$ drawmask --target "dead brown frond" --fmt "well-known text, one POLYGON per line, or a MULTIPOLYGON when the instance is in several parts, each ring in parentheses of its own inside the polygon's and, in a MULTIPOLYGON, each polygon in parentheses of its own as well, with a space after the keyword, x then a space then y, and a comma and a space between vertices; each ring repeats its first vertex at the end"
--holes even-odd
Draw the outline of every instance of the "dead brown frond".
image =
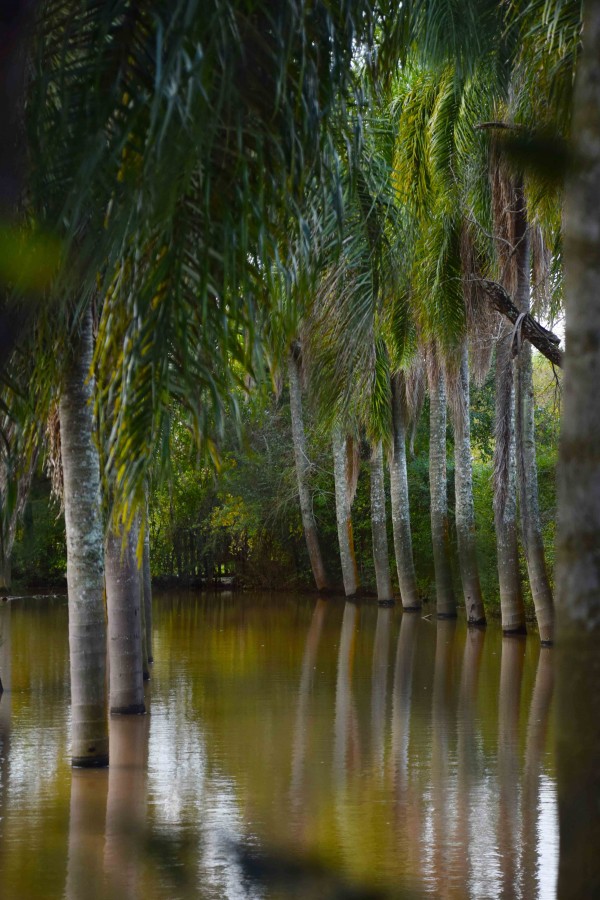
POLYGON ((540 225, 536 223, 531 228, 532 278, 532 314, 537 318, 545 318, 548 312, 551 300, 552 290, 550 275, 552 262, 552 255, 547 245, 540 225))

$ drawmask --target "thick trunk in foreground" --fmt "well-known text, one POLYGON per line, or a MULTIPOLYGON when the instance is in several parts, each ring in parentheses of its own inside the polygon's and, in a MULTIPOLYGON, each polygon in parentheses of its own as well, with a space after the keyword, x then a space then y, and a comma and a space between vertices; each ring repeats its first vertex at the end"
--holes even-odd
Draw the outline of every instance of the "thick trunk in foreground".
POLYGON ((348 455, 348 441, 340 429, 336 428, 333 437, 334 480, 335 484, 336 514, 341 566, 345 593, 348 597, 353 596, 358 592, 359 580, 354 548, 349 491, 350 471, 348 455))
POLYGON ((67 569, 72 720, 71 747, 72 764, 78 766, 103 766, 108 764, 108 722, 106 704, 106 621, 104 603, 103 537, 100 510, 100 481, 98 452, 93 438, 92 383, 88 379, 92 356, 92 333, 91 312, 88 312, 82 324, 81 333, 64 381, 59 407, 67 548, 67 569))
POLYGON ((380 603, 394 603, 390 572, 387 532, 387 524, 383 459, 382 445, 379 441, 373 448, 370 463, 371 493, 371 520, 373 555, 377 589, 377 596, 380 603))
POLYGON ((475 522, 472 479, 472 466, 470 432, 470 400, 468 354, 467 344, 465 340, 462 354, 458 384, 460 396, 455 406, 454 417, 455 451, 455 515, 457 534, 459 565, 468 624, 481 625, 486 622, 478 568, 475 529, 475 522))
POLYGON ((136 557, 137 529, 131 527, 123 540, 122 535, 111 529, 106 540, 106 590, 108 618, 110 699, 110 711, 114 714, 140 714, 145 712, 143 681, 141 599, 140 578, 136 557))
POLYGON ((505 327, 496 346, 495 398, 494 501, 494 515, 502 626, 505 635, 526 633, 525 612, 519 568, 516 496, 516 461, 514 423, 514 391, 510 347, 513 331, 505 327))
POLYGON ((303 528, 311 566, 317 590, 327 590, 331 587, 322 557, 316 524, 313 512, 309 484, 310 464, 308 458, 302 411, 301 386, 297 351, 294 347, 289 354, 288 364, 291 418, 295 464, 303 528))
POLYGON ((418 591, 413 556, 406 458, 406 431, 404 415, 398 379, 394 378, 392 385, 392 406, 393 452, 389 465, 391 509, 396 567, 403 608, 407 610, 416 610, 422 608, 418 591))
POLYGON ((431 508, 431 522, 436 588, 436 610, 439 618, 451 618, 456 616, 456 602, 453 587, 450 560, 449 526, 447 504, 446 439, 446 399, 444 375, 442 371, 430 372, 428 376, 430 400, 430 442, 429 469, 431 508))
MULTIPOLYGON (((534 413, 534 401, 531 345, 525 341, 515 361, 516 432, 518 486, 523 542, 532 596, 542 644, 552 643, 554 634, 554 605, 546 567, 539 512, 534 413)), ((529 236, 523 190, 521 185, 516 191, 516 256, 518 271, 517 294, 516 299, 521 312, 530 312, 530 265, 529 236)))
POLYGON ((577 77, 573 129, 577 164, 567 182, 565 220, 565 254, 566 350, 563 415, 558 486, 557 593, 558 626, 557 631, 557 744, 560 852, 558 895, 562 899, 600 896, 600 767, 597 760, 600 741, 600 291, 600 29, 600 3, 584 3, 583 53, 577 77))

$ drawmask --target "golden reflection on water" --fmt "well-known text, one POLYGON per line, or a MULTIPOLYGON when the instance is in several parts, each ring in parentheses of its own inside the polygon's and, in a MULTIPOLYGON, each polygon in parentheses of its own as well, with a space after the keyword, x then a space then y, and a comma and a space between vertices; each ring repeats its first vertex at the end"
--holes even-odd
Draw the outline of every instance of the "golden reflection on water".
POLYGON ((557 860, 556 794, 552 737, 553 652, 539 649, 536 638, 504 639, 498 629, 467 630, 462 622, 434 621, 375 605, 283 595, 161 596, 155 600, 155 662, 147 696, 149 716, 111 719, 111 769, 101 772, 71 771, 68 760, 68 665, 65 601, 20 601, 0 606, 0 675, 7 690, 0 701, 0 899, 183 898, 334 897, 340 885, 364 886, 384 896, 489 897, 554 897, 557 860), (264 853, 268 885, 255 880, 241 849, 264 853))

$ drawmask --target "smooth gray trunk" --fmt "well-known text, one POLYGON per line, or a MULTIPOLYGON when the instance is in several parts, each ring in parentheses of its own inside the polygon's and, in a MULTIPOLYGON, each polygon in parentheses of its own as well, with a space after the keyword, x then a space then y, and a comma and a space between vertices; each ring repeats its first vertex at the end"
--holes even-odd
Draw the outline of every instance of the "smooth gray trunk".
POLYGON ((84 318, 72 360, 64 377, 59 408, 67 549, 67 568, 72 721, 71 730, 71 754, 73 766, 102 766, 108 764, 108 721, 106 703, 106 620, 104 604, 103 532, 100 510, 100 479, 98 451, 93 437, 92 382, 89 378, 93 349, 91 311, 84 318))
POLYGON ((140 576, 136 557, 137 529, 133 527, 127 531, 125 538, 111 528, 106 538, 106 590, 108 618, 110 698, 110 711, 114 714, 140 714, 145 712, 143 679, 141 598, 140 576))
POLYGON ((291 419, 295 464, 303 528, 310 562, 317 590, 329 590, 330 584, 321 553, 316 522, 314 517, 309 483, 310 465, 307 453, 307 446, 303 420, 301 386, 298 356, 298 350, 293 347, 289 355, 288 364, 291 419))
POLYGON ((456 603, 452 580, 450 553, 449 526, 447 504, 446 430, 446 403, 445 380, 443 371, 434 372, 429 371, 430 417, 430 437, 429 470, 431 509, 431 522, 436 588, 436 610, 439 618, 456 617, 456 603))
MULTIPOLYGON (((530 585, 541 641, 545 643, 552 643, 554 634, 554 605, 546 567, 539 512, 534 413, 534 400, 531 344, 525 340, 515 361, 516 431, 517 469, 522 535, 530 585)), ((517 188, 516 237, 517 283, 516 304, 521 312, 530 312, 530 258, 529 235, 523 190, 522 185, 517 188)))
POLYGON ((355 557, 351 516, 351 507, 349 493, 350 469, 348 455, 348 443, 340 428, 336 428, 333 437, 333 454, 337 529, 344 590, 347 597, 353 596, 357 593, 359 585, 358 571, 355 557))
POLYGON ((421 608, 421 602, 418 592, 413 556, 406 456, 406 430, 404 414, 398 378, 394 378, 392 385, 392 407, 393 451, 389 465, 391 509, 396 567, 403 608, 407 610, 416 610, 421 608))
POLYGON ((371 522, 373 553, 378 602, 394 602, 391 580, 388 547, 384 473, 382 443, 378 442, 372 449, 370 464, 371 501, 371 522))
POLYGON ((566 355, 564 383, 564 399, 558 485, 557 588, 558 625, 557 630, 557 747, 560 847, 558 895, 562 899, 600 896, 600 767, 597 762, 600 739, 600 288, 600 4, 591 2, 584 4, 583 52, 579 64, 575 94, 573 127, 575 165, 567 178, 564 232, 565 244, 566 355))
POLYGON ((143 585, 144 609, 144 622, 146 634, 146 646, 148 663, 151 664, 153 660, 152 621, 152 592, 150 562, 149 517, 146 505, 145 524, 143 554, 143 565, 142 569, 143 585))
POLYGON ((134 549, 136 565, 138 569, 138 574, 140 598, 141 633, 142 649, 142 664, 143 680, 146 681, 150 679, 148 648, 148 640, 146 622, 146 614, 145 593, 143 561, 143 543, 142 546, 142 558, 141 565, 138 565, 138 548, 140 533, 140 525, 141 517, 136 518, 136 546, 134 549))
POLYGON ((516 459, 514 417, 514 389, 510 348, 513 329, 505 325, 496 345, 495 395, 494 504, 494 515, 502 626, 504 634, 524 634, 526 630, 525 611, 519 567, 516 491, 516 459))
POLYGON ((460 396, 455 406, 454 419, 455 451, 455 516, 457 535, 459 566, 468 624, 485 625, 485 615, 478 568, 473 494, 470 428, 470 395, 468 353, 467 343, 465 340, 462 352, 458 385, 460 396))

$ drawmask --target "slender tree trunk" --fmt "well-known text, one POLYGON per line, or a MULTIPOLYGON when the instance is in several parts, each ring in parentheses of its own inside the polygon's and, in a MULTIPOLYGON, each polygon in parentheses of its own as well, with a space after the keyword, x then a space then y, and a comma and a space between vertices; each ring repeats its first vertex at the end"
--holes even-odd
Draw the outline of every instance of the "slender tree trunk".
POLYGON ((393 454, 389 465, 390 475, 390 494, 395 556, 398 580, 403 608, 407 610, 417 610, 422 607, 418 591, 413 556, 406 458, 406 428, 399 381, 397 376, 392 383, 392 406, 393 454))
POLYGON ((574 139, 573 155, 578 164, 572 168, 565 193, 565 251, 566 353, 564 387, 564 400, 558 486, 557 592, 558 623, 557 636, 557 743, 560 849, 558 896, 563 899, 600 896, 600 767, 597 760, 600 743, 600 275, 600 19, 600 3, 584 3, 583 51, 577 75, 572 132, 574 139))
POLYGON ((148 662, 150 665, 153 661, 152 626, 152 590, 151 581, 150 556, 149 521, 147 503, 146 506, 142 574, 143 582, 144 612, 145 610, 144 620, 146 635, 146 645, 148 662))
MULTIPOLYGON (((0 547, 0 590, 10 589, 12 578, 11 560, 19 518, 21 517, 29 495, 34 472, 36 468, 40 449, 36 447, 26 468, 18 476, 18 481, 16 502, 5 525, 3 540, 0 547)), ((0 479, 3 489, 7 476, 7 472, 2 472, 0 479)))
POLYGON ((348 440, 337 427, 333 437, 334 474, 336 505, 336 514, 341 564, 345 595, 349 597, 356 595, 359 585, 358 571, 355 557, 351 515, 351 506, 349 493, 350 471, 348 455, 348 440))
POLYGON ((143 680, 141 599, 140 578, 136 557, 137 529, 132 526, 123 540, 122 535, 111 529, 106 540, 106 589, 108 617, 110 695, 110 709, 112 714, 140 714, 145 712, 143 680))
POLYGON ((67 548, 67 568, 72 720, 72 764, 78 766, 103 766, 108 764, 108 726, 106 702, 106 619, 104 605, 103 531, 100 510, 100 480, 98 451, 93 438, 92 384, 89 377, 93 349, 91 311, 88 311, 82 324, 79 340, 64 380, 59 407, 67 548))
POLYGON ((382 445, 379 441, 373 448, 370 463, 371 491, 371 522, 374 566, 376 579, 378 602, 383 603, 394 603, 391 580, 388 547, 384 474, 382 445))
POLYGON ((452 580, 450 560, 449 526, 447 504, 446 439, 446 402, 445 379, 442 371, 433 372, 430 365, 428 373, 430 400, 430 442, 429 469, 431 508, 431 523, 436 586, 436 609, 438 618, 452 618, 456 616, 456 603, 452 580))
MULTIPOLYGON (((534 414, 534 403, 531 344, 525 340, 515 362, 516 425, 517 467, 522 534, 532 596, 534 603, 541 641, 545 644, 552 642, 554 633, 554 612, 553 599, 547 574, 539 513, 534 414)), ((529 235, 522 182, 516 189, 516 230, 517 290, 516 302, 521 312, 530 312, 530 258, 529 235)))
POLYGON ((470 397, 468 348, 465 340, 462 352, 458 385, 459 396, 454 406, 455 462, 455 515, 457 534, 459 564, 468 624, 475 625, 482 625, 486 622, 478 568, 476 543, 472 477, 472 467, 470 429, 470 397))
POLYGON ((312 508, 312 502, 309 485, 310 465, 307 453, 307 447, 303 421, 299 355, 299 343, 294 342, 288 361, 291 420, 296 472, 303 528, 310 561, 316 586, 319 591, 329 590, 330 586, 329 580, 322 557, 316 524, 312 508))
POLYGON ((495 397, 494 499, 494 514, 501 610, 502 628, 505 635, 526 633, 525 610, 519 568, 517 529, 516 483, 516 460, 514 422, 514 395, 512 365, 510 350, 512 329, 504 327, 496 346, 495 397))

